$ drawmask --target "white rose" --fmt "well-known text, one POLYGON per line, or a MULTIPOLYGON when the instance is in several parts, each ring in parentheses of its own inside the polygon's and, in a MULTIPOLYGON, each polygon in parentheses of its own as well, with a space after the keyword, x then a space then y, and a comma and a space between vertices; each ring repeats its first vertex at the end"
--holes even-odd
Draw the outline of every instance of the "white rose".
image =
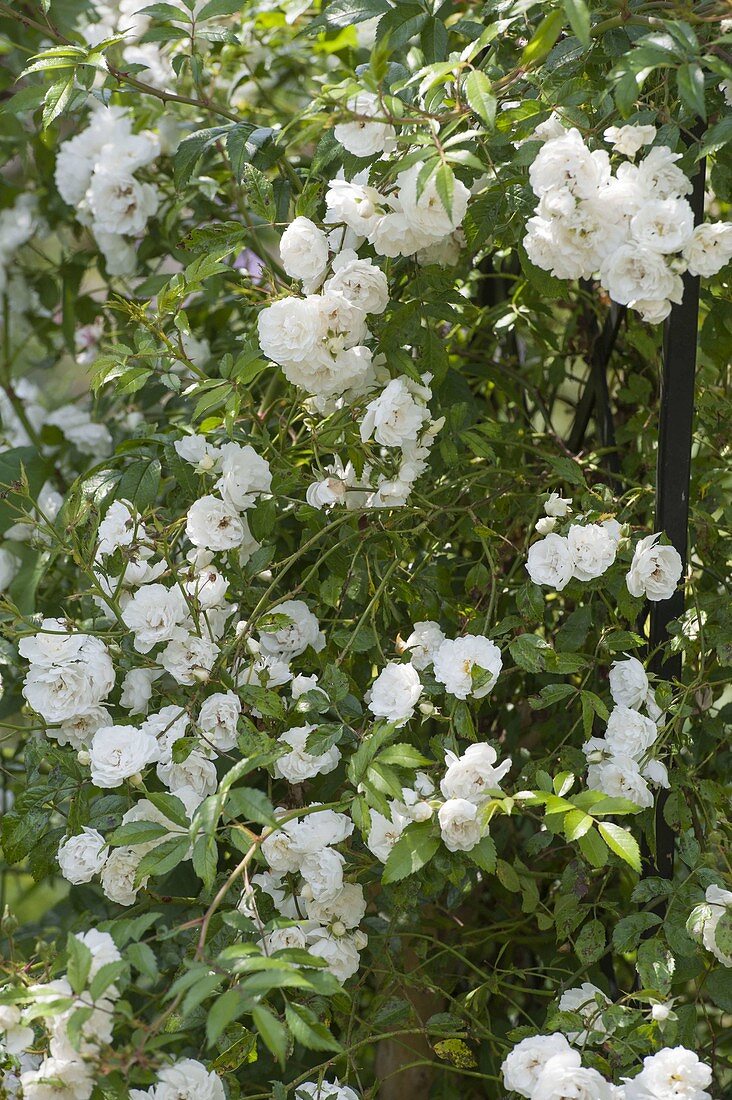
POLYGON ((366 314, 382 314, 386 308, 389 298, 388 282, 383 271, 370 260, 358 258, 354 250, 344 250, 334 257, 332 264, 333 275, 324 285, 325 292, 332 295, 341 295, 354 304, 366 314))
POLYGON ((631 656, 621 660, 617 660, 612 664, 609 675, 610 693, 615 703, 638 710, 646 700, 650 689, 647 675, 642 664, 637 658, 631 656))
POLYGON ((315 354, 325 335, 326 318, 321 307, 320 296, 310 295, 304 299, 289 297, 270 304, 258 316, 258 331, 261 350, 268 358, 281 365, 292 363, 303 363, 315 354))
POLYGON ((97 559, 111 554, 118 548, 124 546, 130 546, 135 539, 143 539, 147 536, 144 527, 132 514, 126 502, 120 501, 114 501, 110 506, 101 522, 97 531, 97 559))
POLYGON ((120 786, 124 780, 138 774, 158 756, 158 745, 156 739, 150 734, 132 726, 106 726, 98 730, 95 734, 90 747, 90 757, 91 779, 95 786, 101 788, 114 788, 120 786))
POLYGON ((544 511, 548 517, 559 518, 563 518, 572 512, 572 498, 563 498, 558 492, 552 492, 549 496, 544 504, 544 511))
POLYGON ((176 741, 186 736, 189 721, 187 713, 179 706, 173 704, 165 707, 145 719, 140 728, 144 733, 152 736, 156 739, 157 747, 157 753, 156 760, 166 763, 171 762, 172 748, 176 741))
POLYGON ((653 200, 643 204, 631 220, 630 227, 634 240, 642 247, 661 254, 671 254, 681 251, 691 240, 694 228, 694 217, 691 207, 685 198, 670 198, 653 200))
POLYGON ((46 1057, 37 1069, 24 1071, 20 1075, 23 1100, 88 1100, 94 1088, 94 1079, 91 1066, 80 1060, 70 1060, 46 1057))
POLYGON ((612 145, 614 151, 631 158, 645 145, 652 143, 656 135, 656 127, 652 125, 624 125, 619 127, 611 126, 605 130, 603 136, 606 142, 612 145))
POLYGON ((282 235, 280 242, 280 255, 283 268, 290 277, 316 285, 325 272, 328 260, 328 243, 326 235, 309 218, 298 216, 290 223, 282 235))
POLYGON ((159 664, 180 684, 188 685, 207 681, 219 652, 219 646, 205 638, 190 634, 184 638, 176 638, 169 643, 159 656, 159 664))
MULTIPOLYGON (((90 950, 92 957, 88 981, 92 980, 104 966, 121 961, 122 957, 110 933, 99 931, 93 928, 86 932, 76 934, 76 939, 90 950)), ((106 998, 118 995, 114 987, 108 987, 105 993, 106 998)))
POLYGON ((321 652, 326 642, 320 630, 318 620, 303 601, 295 600, 288 600, 272 608, 269 613, 272 616, 283 616, 289 620, 288 624, 271 631, 260 632, 259 641, 262 652, 270 655, 286 656, 288 660, 302 654, 309 646, 316 652, 321 652))
POLYGON ((642 775, 652 786, 669 789, 670 785, 667 768, 660 760, 651 759, 644 764, 641 770, 642 775))
POLYGON ((360 429, 361 438, 364 443, 373 436, 382 446, 401 447, 407 441, 416 441, 426 420, 429 420, 429 409, 423 404, 416 401, 409 381, 402 377, 391 380, 378 396, 367 405, 360 429))
POLYGON ((544 1036, 539 1035, 522 1039, 508 1055, 501 1066, 504 1085, 507 1090, 515 1092, 526 1098, 531 1098, 541 1071, 550 1059, 559 1056, 564 1056, 571 1065, 579 1064, 579 1058, 563 1035, 556 1033, 544 1036))
POLYGON ((50 728, 46 731, 48 736, 58 741, 60 745, 70 744, 76 751, 85 748, 90 742, 95 732, 103 726, 111 724, 111 717, 109 712, 106 708, 99 706, 82 715, 77 715, 65 721, 57 728, 50 728))
POLYGON ((442 240, 416 228, 403 211, 393 210, 375 219, 368 238, 378 255, 392 258, 400 256, 411 256, 435 242, 442 240))
POLYGON ((607 1082, 597 1070, 571 1064, 566 1055, 560 1054, 549 1059, 539 1075, 530 1100, 600 1100, 612 1100, 614 1090, 612 1085, 607 1082))
POLYGON ((494 687, 502 667, 501 650, 485 636, 469 634, 453 640, 447 639, 441 644, 434 657, 434 674, 436 679, 445 686, 446 691, 460 699, 465 699, 470 695, 478 699, 486 696, 494 687), (474 683, 474 673, 479 674, 474 683))
POLYGON ((185 461, 193 465, 198 473, 207 473, 214 469, 220 455, 219 448, 208 442, 204 436, 191 433, 174 442, 175 451, 185 461))
POLYGON ((727 222, 704 223, 695 228, 691 237, 684 248, 683 255, 691 275, 707 278, 715 275, 732 260, 732 223, 727 222))
POLYGON ((260 943, 268 955, 280 950, 306 947, 306 936, 302 928, 298 926, 291 926, 286 928, 276 929, 266 935, 260 943))
MULTIPOLYGON (((638 186, 654 197, 662 199, 690 194, 694 188, 692 182, 675 163, 681 159, 682 154, 673 152, 668 146, 656 146, 637 165, 637 176, 638 186)), ((618 176, 622 175, 619 169, 618 176)))
POLYGON ((579 1013, 586 1025, 585 1031, 568 1034, 569 1041, 582 1047, 587 1043, 590 1032, 598 1033, 604 1037, 609 1033, 598 1004, 598 999, 607 1005, 611 1003, 605 994, 591 983, 585 982, 578 987, 569 989, 561 996, 558 1006, 560 1011, 579 1013))
POLYGON ((120 847, 112 850, 101 873, 101 883, 105 896, 115 903, 127 906, 134 904, 138 891, 147 883, 147 877, 139 884, 135 886, 135 877, 142 855, 132 847, 120 847))
POLYGON ((324 901, 312 899, 306 902, 306 911, 309 919, 316 921, 322 925, 329 925, 335 922, 340 922, 345 928, 350 929, 356 928, 364 917, 366 909, 366 902, 362 888, 359 884, 351 883, 345 883, 339 894, 334 898, 328 901, 324 901))
POLYGON ((125 676, 121 684, 120 706, 134 714, 139 713, 146 714, 152 693, 152 684, 162 674, 159 670, 151 669, 132 669, 125 676))
POLYGON ((93 216, 93 230, 111 234, 138 236, 143 232, 149 218, 156 213, 159 205, 157 191, 153 185, 140 182, 130 174, 119 171, 113 167, 98 167, 93 174, 90 185, 86 192, 85 199, 93 216))
POLYGON ((265 838, 261 845, 262 853, 271 869, 280 873, 292 873, 298 871, 302 858, 302 852, 297 849, 288 827, 284 827, 273 832, 265 838))
POLYGON ((530 547, 527 558, 526 568, 532 581, 536 584, 551 587, 560 592, 566 587, 573 574, 574 563, 567 539, 559 535, 550 533, 544 538, 536 542, 530 547))
POLYGON ((158 1080, 153 1093, 153 1100, 225 1100, 225 1091, 220 1078, 214 1071, 210 1071, 197 1060, 186 1058, 159 1070, 158 1080))
POLYGON ((274 762, 274 777, 283 778, 294 784, 319 774, 328 774, 336 768, 341 758, 341 754, 337 746, 333 746, 321 755, 314 755, 306 751, 305 747, 309 734, 318 728, 312 724, 289 729, 278 738, 278 743, 291 746, 292 751, 280 757, 274 762))
POLYGON ((481 825, 478 819, 478 807, 473 803, 461 798, 450 798, 439 808, 438 817, 442 839, 449 851, 453 852, 470 850, 478 844, 481 839, 481 825))
POLYGON ((109 854, 109 849, 102 834, 94 829, 83 827, 82 832, 62 840, 59 845, 57 857, 62 876, 73 885, 90 882, 94 876, 100 873, 109 854))
POLYGON ((45 618, 42 622, 39 632, 34 635, 21 638, 18 644, 19 654, 32 664, 44 667, 69 663, 78 659, 83 648, 89 640, 90 636, 82 633, 70 633, 63 619, 45 618))
POLYGON ((422 621, 415 623, 412 631, 404 643, 404 649, 409 651, 410 661, 413 667, 419 671, 423 670, 433 663, 435 655, 440 646, 445 640, 445 636, 437 621, 422 621))
POLYGON ((705 902, 695 907, 690 914, 686 926, 687 931, 692 938, 703 944, 706 949, 711 952, 722 965, 732 968, 732 956, 725 954, 719 947, 716 940, 716 931, 720 920, 732 906, 732 892, 722 889, 715 885, 711 885, 706 889, 705 902))
POLYGON ((61 664, 32 665, 27 674, 22 692, 29 704, 48 722, 63 722, 94 711, 107 696, 114 685, 114 668, 108 651, 102 640, 81 634, 82 644, 73 660, 64 660, 61 664))
POLYGON ((569 527, 567 538, 568 545, 573 563, 573 576, 581 581, 588 581, 605 573, 615 560, 617 548, 617 542, 606 528, 599 524, 589 524, 582 526, 575 524, 569 527))
POLYGON ((309 853, 302 859, 299 869, 306 884, 303 890, 303 896, 307 899, 311 899, 322 902, 326 902, 334 900, 343 888, 343 869, 345 862, 343 855, 332 848, 326 846, 322 851, 309 853))
POLYGON ((350 121, 338 123, 334 129, 334 137, 346 150, 355 156, 365 158, 379 153, 390 152, 395 148, 396 134, 393 125, 384 121, 371 121, 384 115, 384 110, 377 95, 367 92, 362 92, 347 101, 346 108, 354 115, 359 116, 350 121))
POLYGON ((135 649, 141 653, 147 653, 158 643, 171 640, 177 632, 177 627, 190 613, 182 592, 177 585, 169 589, 161 584, 153 583, 144 586, 135 593, 126 605, 122 613, 122 618, 125 624, 135 635, 134 642, 135 649))
POLYGON ((156 770, 159 779, 172 793, 177 795, 179 791, 186 790, 192 799, 197 798, 199 804, 209 795, 216 792, 218 781, 215 764, 199 750, 193 750, 186 759, 178 763, 172 762, 158 764, 156 770))
POLYGON ((329 224, 344 224, 356 234, 362 237, 369 236, 382 213, 385 200, 375 188, 355 182, 350 182, 343 179, 336 179, 329 182, 326 194, 326 203, 327 211, 325 221, 329 224))
POLYGON ((227 503, 211 495, 205 495, 194 502, 188 510, 186 526, 186 535, 194 546, 206 548, 217 552, 235 549, 241 545, 245 537, 245 529, 236 511, 227 503))
POLYGON ((658 545, 659 533, 644 538, 636 545, 630 570, 626 578, 627 588, 631 595, 637 597, 645 596, 651 603, 668 599, 673 595, 683 572, 682 560, 674 546, 658 545))
POLYGON ((417 195, 417 181, 424 165, 417 163, 405 171, 399 173, 396 180, 399 201, 408 224, 419 233, 432 238, 441 238, 449 235, 460 225, 466 213, 470 193, 467 187, 458 179, 454 180, 451 212, 447 211, 437 188, 436 174, 431 175, 418 198, 417 195))
POLYGON ((609 254, 600 267, 601 282, 613 299, 620 304, 629 305, 638 300, 655 300, 674 299, 678 291, 677 276, 670 270, 663 256, 657 252, 635 243, 623 244, 609 254))
MULTIPOLYGON (((324 1080, 320 1082, 305 1082, 297 1087, 294 1100, 359 1100, 358 1094, 352 1088, 340 1084, 337 1078, 332 1083, 324 1080)), ((360 24, 359 29, 364 25, 360 24)))
POLYGON ((241 702, 235 693, 230 690, 225 693, 216 693, 208 697, 201 706, 198 718, 198 725, 208 741, 220 752, 229 751, 236 746, 238 721, 241 714, 241 702))
POLYGON ((0 1005, 0 1050, 3 1055, 19 1055, 25 1052, 26 1048, 31 1047, 35 1038, 33 1029, 22 1025, 21 1009, 14 1005, 0 1005))
POLYGON ((613 755, 610 759, 588 768, 587 782, 590 789, 599 790, 610 797, 618 797, 627 799, 644 809, 653 805, 653 796, 634 759, 626 755, 613 755))
POLYGON ((695 1100, 711 1100, 710 1094, 704 1090, 712 1081, 712 1070, 698 1059, 697 1054, 681 1046, 672 1048, 666 1048, 644 1058, 642 1072, 632 1079, 624 1078, 626 1100, 695 1100))
POLYGON ((385 863, 392 849, 399 839, 404 829, 410 822, 410 818, 401 814, 392 805, 391 810, 391 820, 375 810, 370 811, 371 826, 366 845, 369 849, 381 862, 385 863))
POLYGON ((221 476, 216 485, 225 503, 237 512, 243 512, 252 506, 259 495, 269 492, 271 487, 271 472, 268 462, 254 451, 250 445, 243 446, 232 442, 220 447, 221 476))
POLYGON ((560 135, 547 141, 538 152, 529 170, 529 178, 534 193, 539 196, 554 188, 565 188, 578 198, 592 198, 611 175, 608 153, 603 150, 590 152, 577 129, 573 128, 560 135))
POLYGON ((655 742, 658 736, 658 729, 655 722, 627 706, 616 705, 610 714, 605 735, 606 742, 613 755, 626 755, 638 761, 655 742))
POLYGON ((497 753, 489 744, 479 743, 469 746, 461 758, 448 751, 445 757, 447 771, 440 785, 442 793, 446 799, 464 799, 478 805, 490 797, 490 791, 498 789, 503 778, 510 769, 511 763, 510 758, 506 759, 496 768, 497 753))
POLYGON ((325 810, 308 814, 301 820, 291 822, 287 827, 293 838, 293 842, 298 852, 303 853, 316 853, 325 846, 338 844, 350 836, 354 828, 353 823, 347 815, 330 810, 325 810))
POLYGON ((358 971, 359 963, 359 952, 367 945, 367 937, 359 931, 351 935, 336 936, 328 933, 325 929, 311 931, 308 935, 309 950, 312 955, 322 958, 327 962, 329 971, 341 982, 345 982, 358 971))
POLYGON ((371 687, 368 702, 369 709, 375 717, 384 719, 401 726, 411 718, 422 691, 422 685, 416 670, 410 665, 391 662, 381 672, 371 687))

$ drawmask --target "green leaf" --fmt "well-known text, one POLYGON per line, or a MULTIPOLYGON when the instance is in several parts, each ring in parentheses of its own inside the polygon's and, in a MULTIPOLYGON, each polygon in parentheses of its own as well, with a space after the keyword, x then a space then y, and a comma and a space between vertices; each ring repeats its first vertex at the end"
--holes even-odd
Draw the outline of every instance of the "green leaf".
POLYGON ((521 634, 509 643, 509 650, 517 665, 529 672, 542 672, 546 666, 546 654, 552 652, 551 647, 544 639, 534 634, 521 634))
POLYGON ((463 92, 470 108, 485 124, 489 130, 494 130, 497 106, 497 97, 493 92, 489 78, 480 70, 475 70, 470 72, 463 82, 463 92))
POLYGON ((256 1005, 252 1010, 252 1018, 260 1036, 267 1047, 283 1068, 287 1052, 287 1032, 285 1027, 273 1014, 270 1010, 261 1005, 256 1005))
POLYGON ((448 215, 452 217, 453 202, 455 183, 454 173, 448 164, 442 162, 435 172, 435 184, 438 195, 448 215))
POLYGON ((247 1008, 249 1003, 239 990, 234 988, 226 990, 215 999, 207 1014, 206 1021, 206 1032, 207 1042, 209 1046, 213 1045, 227 1026, 241 1015, 247 1008))
POLYGON ((575 942, 575 953, 582 964, 586 966, 590 965, 599 959, 604 952, 606 939, 605 928, 599 920, 591 920, 583 926, 575 942))
POLYGON ((594 867, 600 868, 606 865, 608 857, 608 849, 603 839, 598 835, 597 830, 593 829, 578 838, 578 845, 585 859, 594 867))
POLYGON ((386 885, 398 881, 418 871, 434 856, 440 845, 440 837, 431 821, 409 825, 394 846, 387 859, 382 876, 382 883, 386 885))
POLYGON ((312 1010, 303 1005, 294 1003, 286 1003, 285 1012, 286 1022, 295 1040, 308 1049, 341 1052, 343 1048, 312 1010))
POLYGON ((74 993, 81 993, 86 987, 93 959, 91 950, 74 935, 69 934, 67 941, 67 978, 74 993))
POLYGON ((120 826, 107 837, 107 842, 112 846, 132 846, 140 844, 145 844, 169 836, 169 830, 164 826, 152 821, 133 821, 120 826))
POLYGON ((117 484, 114 495, 118 499, 130 501, 141 512, 156 500, 159 489, 161 477, 161 464, 158 458, 148 458, 134 463, 126 468, 117 484))
POLYGON ((174 795, 164 792, 153 792, 147 791, 146 796, 160 812, 164 814, 171 822, 187 830, 190 824, 186 809, 182 801, 174 795))
POLYGON ((587 6, 583 0, 564 0, 564 8, 571 27, 574 33, 586 50, 589 46, 591 41, 590 32, 591 26, 590 15, 587 6))
POLYGON ((231 789, 228 793, 226 803, 227 812, 232 816, 251 822, 255 822, 264 825, 274 825, 276 821, 272 804, 264 792, 254 788, 243 787, 231 789))
POLYGON ((497 866, 497 856, 495 843, 490 836, 486 835, 481 838, 477 845, 476 845, 466 853, 467 857, 479 867, 487 873, 495 873, 497 866))
POLYGON ((577 840, 585 835, 592 827, 594 823, 592 818, 583 811, 578 808, 567 813, 563 822, 563 827, 567 840, 572 841, 577 840))
POLYGON ((699 63, 694 62, 680 65, 677 71, 677 86, 680 97, 685 106, 703 119, 706 120, 706 113, 704 73, 699 63))
POLYGON ((726 908, 716 926, 714 932, 715 942, 718 949, 721 953, 727 956, 732 956, 732 909, 726 908))
POLYGON ((705 988, 715 1005, 728 1013, 732 1013, 732 969, 726 968, 721 968, 711 972, 706 979, 705 988))
POLYGON ((640 980, 641 986, 646 989, 655 989, 665 997, 670 992, 675 965, 674 957, 663 941, 657 938, 652 938, 641 943, 638 949, 636 967, 640 980))
POLYGON ((601 836, 611 850, 622 859, 639 874, 641 873, 641 860, 639 846, 635 839, 626 829, 609 822, 598 823, 598 830, 601 836))
POLYGON ((135 880, 139 884, 149 875, 163 875, 168 873, 187 857, 190 844, 189 837, 173 837, 157 846, 143 857, 137 869, 135 880))
POLYGON ((387 13, 392 10, 388 0, 334 0, 327 7, 324 12, 310 23, 308 29, 308 33, 316 33, 325 27, 333 29, 349 27, 387 13))
POLYGON ((10 448, 0 454, 0 534, 20 519, 23 513, 28 511, 31 505, 23 495, 27 492, 31 500, 35 500, 48 474, 48 464, 33 446, 10 448))
POLYGON ((210 889, 214 882, 216 877, 218 861, 218 847, 213 837, 206 835, 200 835, 193 846, 192 861, 193 869, 203 882, 206 889, 210 889))
POLYGON ((650 929, 661 924, 661 917, 651 912, 638 912, 621 919, 615 926, 612 935, 612 943, 616 951, 623 953, 631 951, 636 947, 644 933, 650 929))
POLYGON ((272 184, 263 173, 250 164, 246 163, 242 165, 241 176, 241 185, 247 205, 252 212, 266 221, 272 222, 276 220, 277 212, 277 205, 272 184))
POLYGON ((43 128, 47 129, 51 124, 65 109, 69 102, 75 85, 73 72, 72 74, 57 81, 48 88, 44 100, 44 107, 42 115, 43 128))
POLYGON ((521 60, 522 65, 532 64, 541 60, 548 54, 559 37, 564 25, 565 15, 563 11, 555 10, 544 17, 533 36, 524 48, 522 53, 521 60))

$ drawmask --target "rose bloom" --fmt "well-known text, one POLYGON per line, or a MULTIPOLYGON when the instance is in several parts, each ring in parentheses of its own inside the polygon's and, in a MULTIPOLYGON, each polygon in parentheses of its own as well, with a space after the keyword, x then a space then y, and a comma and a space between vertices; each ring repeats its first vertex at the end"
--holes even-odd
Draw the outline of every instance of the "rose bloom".
POLYGON ((377 811, 372 810, 370 815, 371 821, 371 827, 366 845, 369 849, 381 862, 385 863, 392 849, 399 839, 403 831, 410 822, 410 818, 399 813, 392 802, 390 808, 391 820, 377 811))
POLYGON ((358 1095, 352 1088, 340 1084, 337 1078, 332 1083, 324 1080, 320 1082, 306 1082, 298 1086, 296 1092, 296 1100, 318 1100, 360 1100, 358 1095))
POLYGON ((637 710, 646 700, 650 689, 647 675, 642 664, 637 658, 631 656, 621 660, 615 661, 611 667, 609 678, 610 691, 613 701, 617 704, 637 710))
POLYGON ((270 609, 269 616, 284 616, 290 622, 271 631, 262 631, 259 636, 261 651, 265 654, 284 656, 289 660, 304 653, 309 646, 316 652, 320 652, 325 644, 325 638, 320 630, 318 620, 302 600, 287 600, 270 609))
POLYGON ((258 331, 261 350, 267 357, 280 364, 304 362, 314 355, 325 334, 325 317, 321 308, 320 296, 310 295, 304 299, 289 297, 277 301, 264 308, 258 317, 258 331))
POLYGON ((198 725, 208 741, 219 751, 229 751, 235 747, 237 739, 237 726, 241 711, 241 703, 237 695, 230 690, 225 693, 215 693, 207 698, 202 705, 198 717, 198 725))
POLYGON ((343 888, 343 870, 345 863, 345 859, 342 854, 330 847, 326 847, 320 851, 308 853, 300 863, 299 870, 306 884, 302 892, 305 899, 310 899, 322 902, 326 902, 334 900, 343 888))
POLYGON ((341 295, 354 304, 366 314, 382 314, 386 308, 389 298, 388 284, 385 273, 369 259, 358 259, 356 251, 349 249, 345 249, 335 256, 331 265, 334 274, 324 285, 325 292, 332 295, 341 295))
POLYGON ((148 220, 158 210, 158 197, 156 189, 150 184, 138 181, 132 175, 109 169, 96 168, 85 197, 93 216, 93 229, 106 233, 133 236, 139 236, 144 230, 148 220))
POLYGON ((574 563, 567 538, 551 533, 531 546, 528 553, 526 568, 532 581, 536 584, 550 587, 560 591, 566 587, 573 574, 574 563))
POLYGON ((106 646, 97 638, 87 636, 77 660, 55 665, 32 665, 27 673, 22 692, 30 706, 48 722, 65 722, 95 711, 114 686, 114 669, 106 646))
POLYGON ((490 745, 483 743, 469 745, 462 757, 458 757, 448 750, 445 757, 447 771, 440 785, 442 793, 446 799, 457 798, 465 799, 478 805, 490 797, 489 791, 499 789, 501 781, 509 770, 511 765, 511 759, 506 759, 496 768, 497 753, 490 745))
POLYGON ((404 643, 404 650, 409 652, 410 662, 415 669, 422 671, 432 664, 436 653, 440 646, 445 640, 445 635, 437 622, 433 621, 415 622, 412 632, 404 643))
POLYGON ((431 175, 418 198, 417 195, 417 180, 424 165, 417 163, 397 176, 398 197, 405 217, 410 227, 429 238, 441 238, 449 235, 460 225, 466 213, 470 192, 459 179, 455 178, 452 199, 452 210, 448 212, 438 192, 435 174, 431 175))
POLYGON ((554 188, 565 188, 578 198, 591 198, 610 177, 610 166, 608 154, 603 149, 592 153, 586 146, 578 129, 572 128, 565 133, 545 142, 529 169, 529 178, 534 193, 539 196, 554 188))
POLYGON ((568 547, 573 561, 573 576, 582 581, 588 581, 604 574, 613 563, 616 555, 617 543, 605 527, 599 524, 589 524, 582 526, 574 524, 569 529, 567 536, 568 547))
POLYGON ((97 830, 83 826, 81 833, 66 838, 60 842, 57 855, 59 866, 63 877, 73 885, 90 882, 96 874, 100 873, 109 854, 105 839, 97 830))
POLYGON ((309 734, 318 728, 312 724, 289 729, 278 738, 278 743, 291 746, 292 751, 278 758, 274 764, 274 773, 276 777, 285 779, 291 783, 299 783, 318 774, 327 774, 336 768, 341 758, 341 754, 337 746, 333 746, 321 755, 314 755, 306 751, 305 747, 309 734))
POLYGON ((660 534, 653 534, 644 538, 636 545, 630 570, 626 578, 627 588, 631 595, 637 597, 645 596, 651 603, 668 599, 673 595, 683 572, 683 563, 677 550, 673 546, 657 545, 660 534))
POLYGON ((325 901, 312 899, 306 902, 306 911, 309 919, 317 921, 320 925, 329 925, 335 922, 340 922, 345 928, 350 929, 356 928, 365 915, 366 903, 362 887, 355 883, 344 883, 342 890, 335 898, 325 901))
POLYGON ((578 1013, 583 1019, 587 1026, 587 1030, 568 1034, 568 1040, 580 1046, 584 1046, 588 1039, 590 1031, 606 1036, 608 1032, 598 1005, 598 998, 607 1005, 611 1003, 607 997, 599 988, 588 982, 584 982, 581 986, 567 990, 561 997, 558 1006, 560 1011, 578 1013))
POLYGON ((732 260, 732 223, 726 222, 705 223, 696 227, 690 239, 685 246, 683 255, 688 265, 688 270, 691 275, 707 278, 715 275, 732 260))
POLYGON ((245 511, 253 505, 259 495, 269 492, 271 487, 271 472, 268 462, 254 451, 250 445, 241 446, 231 441, 220 448, 220 461, 221 475, 216 485, 225 503, 233 510, 239 512, 245 511))
POLYGON ((340 982, 345 982, 357 972, 360 960, 359 953, 367 944, 367 936, 359 930, 353 933, 337 936, 324 929, 313 929, 308 935, 308 948, 311 954, 324 959, 328 964, 327 968, 340 982))
POLYGON ((114 788, 121 785, 125 779, 135 776, 158 756, 158 745, 155 737, 133 726, 107 726, 98 730, 95 734, 90 747, 90 755, 91 779, 95 786, 102 788, 114 788))
POLYGON ((23 1100, 88 1100, 94 1088, 94 1080, 91 1066, 80 1060, 69 1060, 46 1057, 37 1069, 20 1073, 23 1100))
POLYGON ((179 624, 188 616, 189 610, 182 592, 177 585, 169 589, 161 584, 153 583, 144 586, 137 591, 127 604, 122 613, 122 619, 135 636, 134 641, 135 649, 141 653, 147 653, 158 643, 171 640, 175 635, 179 624))
POLYGON ((368 707, 377 718, 382 718, 399 726, 403 725, 411 718, 422 691, 422 685, 416 670, 410 665, 391 662, 381 672, 370 689, 368 707))
POLYGON ((328 243, 326 235, 308 218, 300 216, 294 219, 285 230, 280 240, 280 256, 283 268, 290 277, 312 284, 317 282, 324 274, 328 260, 328 243))
POLYGON ((616 705, 610 714, 605 734, 605 739, 609 749, 613 755, 626 755, 638 761, 655 742, 658 736, 658 729, 655 722, 632 709, 622 705, 616 705))
POLYGON ((478 817, 478 808, 474 803, 462 798, 450 798, 439 808, 438 817, 442 839, 449 851, 453 852, 470 850, 478 844, 481 838, 481 827, 478 817))
POLYGON ((484 636, 469 634, 456 639, 447 639, 441 644, 434 657, 434 674, 436 679, 445 686, 446 691, 460 699, 465 699, 470 695, 478 699, 486 696, 492 689, 495 684, 502 667, 502 658, 498 646, 484 636), (488 674, 484 682, 474 686, 473 677, 474 670, 488 674))
POLYGON ((716 931, 720 920, 728 910, 732 910, 732 892, 722 889, 715 885, 710 885, 706 891, 704 903, 695 907, 689 916, 686 927, 687 931, 692 938, 702 943, 705 948, 712 953, 721 964, 732 969, 732 956, 725 954, 717 944, 716 931))
POLYGON ((574 1065, 565 1054, 559 1054, 549 1059, 539 1075, 531 1095, 531 1100, 613 1100, 614 1088, 597 1070, 581 1066, 579 1053, 573 1052, 576 1058, 574 1065))
POLYGON ((240 546, 245 538, 245 530, 237 513, 229 504, 211 495, 205 495, 193 503, 187 512, 186 534, 193 545, 218 552, 234 549, 240 546))
MULTIPOLYGON (((93 979, 103 966, 120 961, 122 957, 110 934, 93 928, 86 932, 76 934, 76 939, 89 949, 92 955, 92 960, 89 975, 89 981, 93 979)), ((112 993, 113 987, 107 987, 106 996, 117 995, 116 991, 112 993)))
POLYGON ((662 254, 671 254, 681 251, 691 240, 694 228, 694 217, 691 207, 686 199, 681 198, 654 199, 643 204, 631 220, 630 227, 633 238, 640 246, 662 254))
POLYGON ((416 401, 409 381, 400 377, 391 380, 378 396, 367 405, 360 429, 361 440, 365 442, 372 437, 383 446, 400 447, 407 441, 415 442, 430 414, 426 406, 416 401))
POLYGON ((120 847, 112 850, 101 872, 101 883, 105 896, 115 903, 127 906, 134 904, 138 891, 147 883, 147 877, 136 886, 135 881, 136 874, 141 858, 141 854, 131 847, 120 847))
POLYGON ((154 1100, 225 1100, 225 1092, 221 1080, 214 1071, 210 1071, 197 1060, 185 1058, 159 1070, 158 1080, 153 1093, 154 1100))
POLYGON ((665 1048, 650 1056, 644 1058, 642 1072, 632 1079, 625 1078, 625 1100, 712 1100, 705 1088, 712 1083, 712 1070, 698 1059, 697 1054, 681 1046, 665 1048))
POLYGON ((605 141, 612 145, 614 151, 631 158, 645 145, 652 143, 656 135, 656 127, 652 125, 624 125, 619 127, 611 126, 605 130, 603 136, 605 141))
POLYGON ((627 799, 644 809, 653 805, 653 796, 639 769, 637 761, 626 755, 613 755, 610 759, 588 768, 587 782, 590 789, 599 790, 610 797, 618 797, 627 799))
POLYGON ((335 139, 349 152, 355 156, 362 158, 394 150, 396 133, 391 123, 371 120, 379 117, 384 111, 377 96, 369 92, 360 92, 358 95, 348 100, 346 106, 348 111, 357 116, 364 116, 336 124, 333 131, 335 139))

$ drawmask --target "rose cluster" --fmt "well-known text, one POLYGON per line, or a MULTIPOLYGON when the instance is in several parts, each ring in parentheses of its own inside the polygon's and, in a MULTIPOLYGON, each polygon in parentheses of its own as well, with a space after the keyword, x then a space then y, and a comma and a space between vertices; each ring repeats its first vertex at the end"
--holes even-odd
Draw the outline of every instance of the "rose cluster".
POLYGON ((653 125, 610 127, 604 137, 624 159, 614 171, 606 149, 590 150, 577 128, 566 130, 558 123, 559 133, 546 139, 529 170, 530 184, 539 202, 533 217, 528 221, 524 247, 532 263, 562 279, 597 278, 613 300, 639 312, 645 320, 655 324, 667 318, 673 303, 681 302, 683 293, 682 272, 708 277, 717 273, 732 257, 732 224, 723 222, 707 223, 696 226, 687 197, 694 185, 677 164, 682 156, 665 145, 656 145, 636 163, 634 159, 640 149, 654 141, 657 132, 653 125))

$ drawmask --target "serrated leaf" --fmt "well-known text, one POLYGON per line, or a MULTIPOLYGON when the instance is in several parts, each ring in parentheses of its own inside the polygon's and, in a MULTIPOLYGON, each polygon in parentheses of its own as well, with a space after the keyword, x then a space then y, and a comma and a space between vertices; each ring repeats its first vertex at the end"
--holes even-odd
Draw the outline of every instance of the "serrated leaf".
POLYGON ((470 108, 485 124, 489 130, 494 130, 497 106, 497 96, 493 93, 490 80, 482 71, 477 69, 470 72, 463 82, 463 92, 470 108))
POLYGON ((326 1027, 318 1018, 313 1011, 304 1005, 287 1002, 285 1009, 285 1015, 287 1024, 295 1040, 308 1049, 341 1052, 343 1048, 326 1027))
POLYGON ((431 821, 409 825, 391 850, 382 873, 382 883, 387 884, 399 881, 421 869, 434 855, 440 846, 440 837, 431 821))
POLYGON ((639 846, 635 839, 626 829, 608 822, 598 823, 598 830, 601 836, 611 850, 622 859, 639 874, 641 873, 641 860, 639 846))

